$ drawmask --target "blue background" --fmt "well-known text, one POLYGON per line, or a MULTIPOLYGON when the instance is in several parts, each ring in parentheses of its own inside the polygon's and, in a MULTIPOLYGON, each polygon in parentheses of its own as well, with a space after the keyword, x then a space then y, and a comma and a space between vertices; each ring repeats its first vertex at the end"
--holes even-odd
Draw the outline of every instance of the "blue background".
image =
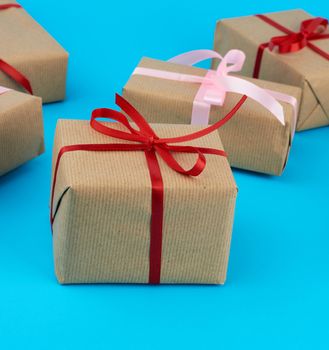
POLYGON ((54 275, 48 204, 49 199, 51 152, 56 121, 59 117, 88 119, 92 108, 107 106, 112 108, 114 92, 119 92, 142 55, 164 60, 187 50, 212 47, 213 33, 216 19, 293 8, 303 8, 314 14, 329 17, 329 5, 318 1, 248 1, 236 0, 236 4, 208 0, 200 1, 109 1, 85 2, 74 0, 21 0, 21 4, 70 52, 67 101, 44 106, 44 114, 47 152, 41 156, 0 179, 0 349, 154 349, 177 348, 202 349, 214 348, 237 349, 329 349, 329 231, 328 217, 329 127, 297 134, 286 170, 282 177, 270 177, 235 170, 234 174, 239 187, 239 191, 227 283, 223 286, 161 286, 157 287, 121 285, 81 286, 59 286, 54 275))

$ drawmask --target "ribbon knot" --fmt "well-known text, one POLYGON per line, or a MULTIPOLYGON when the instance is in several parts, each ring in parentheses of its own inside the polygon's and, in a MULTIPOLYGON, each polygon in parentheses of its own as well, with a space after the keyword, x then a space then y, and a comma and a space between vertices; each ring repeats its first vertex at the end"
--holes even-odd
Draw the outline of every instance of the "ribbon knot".
POLYGON ((147 150, 150 151, 153 149, 154 149, 155 144, 161 145, 159 144, 161 143, 157 141, 160 139, 156 136, 149 136, 147 142, 147 150))
POLYGON ((306 20, 301 23, 299 32, 292 32, 285 30, 287 34, 283 36, 278 36, 272 37, 269 43, 269 49, 272 50, 276 47, 278 47, 278 51, 282 54, 299 51, 308 45, 310 41, 315 40, 324 39, 328 38, 328 34, 325 34, 324 31, 328 25, 328 20, 320 17, 306 20))
MULTIPOLYGON (((222 58, 217 56, 212 58, 222 59, 221 60, 216 71, 209 71, 205 78, 203 85, 204 91, 204 101, 212 105, 223 106, 226 96, 227 89, 226 78, 230 73, 235 72, 239 72, 242 68, 244 64, 246 57, 242 51, 238 50, 231 50, 222 58)), ((244 92, 247 94, 247 91, 244 92)))

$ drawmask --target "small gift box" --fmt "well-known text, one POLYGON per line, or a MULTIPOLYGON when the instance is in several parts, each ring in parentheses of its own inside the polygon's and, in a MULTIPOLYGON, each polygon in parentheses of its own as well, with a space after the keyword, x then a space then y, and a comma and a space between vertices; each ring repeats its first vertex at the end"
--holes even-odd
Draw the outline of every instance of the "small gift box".
POLYGON ((44 138, 42 112, 41 99, 37 97, 0 87, 0 176, 17 167, 27 161, 43 153, 44 151, 44 138))
MULTIPOLYGON (((225 282, 237 189, 217 132, 209 133, 222 125, 222 122, 207 129, 188 125, 149 125, 137 111, 123 99, 117 96, 117 104, 128 114, 135 124, 130 123, 123 113, 106 109, 98 109, 93 112, 91 122, 76 120, 58 120, 53 155, 53 180, 51 200, 51 216, 56 274, 60 283, 184 283, 221 284, 225 282), (118 123, 98 122, 97 118, 115 119, 118 123)), ((233 111, 228 114, 227 121, 230 117, 233 111)))
POLYGON ((180 55, 166 62, 147 58, 143 58, 123 89, 123 96, 138 109, 149 122, 193 124, 205 125, 214 123, 220 119, 231 109, 245 93, 248 97, 231 121, 218 130, 227 153, 230 164, 235 167, 270 174, 280 175, 285 167, 293 136, 300 92, 299 88, 258 80, 242 79, 229 73, 241 70, 245 57, 242 51, 232 49, 224 58, 213 51, 207 50, 197 50, 180 55), (221 63, 217 71, 208 70, 190 66, 190 65, 209 58, 221 59, 221 63))
POLYGON ((67 52, 35 21, 29 15, 17 2, 10 0, 0 0, 0 85, 30 93, 43 98, 43 102, 51 102, 65 99, 66 76, 68 57, 67 52))
MULTIPOLYGON (((319 17, 315 18, 301 9, 282 12, 221 20, 217 22, 214 44, 215 50, 219 52, 225 52, 230 49, 237 47, 244 51, 247 56, 247 60, 241 72, 245 76, 259 78, 266 80, 297 86, 302 89, 302 98, 297 125, 297 130, 309 129, 329 125, 329 101, 328 97, 329 81, 329 39, 328 20, 319 17)), ((215 61, 213 67, 217 67, 215 61)))

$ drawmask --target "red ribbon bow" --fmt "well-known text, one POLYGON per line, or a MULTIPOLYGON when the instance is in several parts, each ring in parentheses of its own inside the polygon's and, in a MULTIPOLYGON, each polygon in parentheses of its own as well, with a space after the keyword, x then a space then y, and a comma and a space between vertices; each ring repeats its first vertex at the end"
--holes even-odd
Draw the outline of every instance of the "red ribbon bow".
POLYGON ((299 51, 307 46, 312 50, 326 59, 329 60, 329 54, 313 44, 311 41, 325 39, 329 39, 329 33, 324 33, 328 26, 328 20, 320 17, 310 19, 302 21, 301 23, 299 32, 294 32, 271 19, 263 15, 255 15, 260 19, 286 34, 287 35, 272 37, 268 43, 264 43, 259 46, 255 63, 253 75, 254 79, 259 77, 260 68, 264 50, 268 47, 272 51, 276 46, 280 54, 290 53, 299 51))
MULTIPOLYGON (((28 79, 21 73, 8 63, 1 59, 0 60, 0 70, 2 71, 21 86, 32 95, 33 91, 30 83, 28 79)), ((12 8, 22 8, 22 6, 18 4, 4 4, 0 5, 0 11, 2 10, 6 10, 12 8)))
POLYGON ((226 156, 225 151, 210 148, 187 146, 172 145, 172 143, 180 143, 200 138, 216 130, 226 123, 237 111, 242 105, 247 97, 243 96, 234 108, 222 119, 216 123, 202 130, 184 136, 169 138, 159 138, 151 127, 138 111, 123 98, 116 94, 116 103, 132 120, 137 125, 138 129, 135 129, 130 123, 125 115, 120 112, 105 108, 95 109, 92 113, 90 124, 92 128, 102 134, 115 138, 136 143, 104 144, 84 144, 64 146, 59 151, 55 167, 52 187, 50 220, 53 225, 56 212, 58 208, 54 211, 53 205, 56 181, 61 158, 65 153, 75 151, 94 151, 98 152, 117 151, 144 151, 152 185, 152 211, 150 229, 150 258, 149 283, 154 284, 160 284, 161 268, 162 240, 163 214, 163 199, 164 187, 158 160, 156 155, 162 158, 165 163, 173 170, 181 174, 189 176, 197 176, 205 169, 206 163, 205 154, 209 154, 222 156, 226 156), (192 169, 186 170, 178 163, 172 153, 195 153, 198 157, 192 169), (118 122, 126 128, 128 132, 119 130, 100 123, 97 118, 106 118, 114 120, 118 122))

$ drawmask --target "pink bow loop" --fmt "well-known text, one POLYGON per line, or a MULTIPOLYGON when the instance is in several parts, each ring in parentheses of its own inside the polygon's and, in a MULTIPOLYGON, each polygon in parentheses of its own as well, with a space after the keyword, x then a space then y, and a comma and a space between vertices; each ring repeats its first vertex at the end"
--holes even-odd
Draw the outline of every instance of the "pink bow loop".
POLYGON ((231 72, 238 72, 242 70, 246 57, 244 52, 240 50, 233 49, 228 52, 221 60, 220 64, 218 66, 217 70, 217 74, 227 74, 231 72))

